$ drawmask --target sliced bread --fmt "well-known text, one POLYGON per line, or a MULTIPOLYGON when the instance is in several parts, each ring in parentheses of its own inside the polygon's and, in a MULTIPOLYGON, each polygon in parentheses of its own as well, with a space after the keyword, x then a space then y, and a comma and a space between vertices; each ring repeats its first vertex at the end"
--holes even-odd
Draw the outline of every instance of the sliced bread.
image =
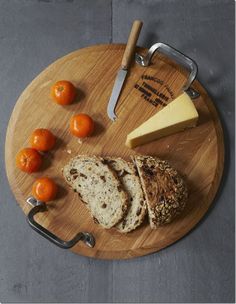
POLYGON ((175 169, 170 166, 168 162, 149 156, 134 156, 132 158, 138 170, 142 185, 148 210, 149 220, 151 228, 154 229, 164 224, 169 223, 184 209, 188 194, 186 186, 183 180, 175 169))
POLYGON ((116 225, 116 227, 120 232, 125 233, 132 231, 136 228, 142 223, 146 213, 146 207, 139 177, 138 176, 137 171, 133 163, 127 162, 121 158, 104 157, 106 163, 110 166, 110 168, 114 170, 119 178, 126 192, 128 193, 130 202, 130 206, 126 215, 119 224, 116 225))
POLYGON ((128 195, 124 190, 122 184, 114 171, 110 169, 108 165, 104 162, 102 158, 86 156, 77 156, 70 161, 63 169, 63 175, 66 181, 79 195, 82 201, 85 202, 95 221, 102 225, 105 228, 110 228, 116 225, 124 216, 127 212, 129 201, 128 195))

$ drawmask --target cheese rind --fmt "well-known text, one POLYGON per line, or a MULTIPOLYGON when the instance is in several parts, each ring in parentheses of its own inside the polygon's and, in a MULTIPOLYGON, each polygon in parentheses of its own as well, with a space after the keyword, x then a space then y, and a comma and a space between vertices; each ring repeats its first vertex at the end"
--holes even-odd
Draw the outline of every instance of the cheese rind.
POLYGON ((173 134, 188 128, 196 126, 198 118, 198 113, 190 97, 185 92, 170 103, 164 108, 157 113, 141 125, 130 133, 127 137, 126 144, 129 148, 133 148, 140 145, 144 144, 159 138, 173 134))

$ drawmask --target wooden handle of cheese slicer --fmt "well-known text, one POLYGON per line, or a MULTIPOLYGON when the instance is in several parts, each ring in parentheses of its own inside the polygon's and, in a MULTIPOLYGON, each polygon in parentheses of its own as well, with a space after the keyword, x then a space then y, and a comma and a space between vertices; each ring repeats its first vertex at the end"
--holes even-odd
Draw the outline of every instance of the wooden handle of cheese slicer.
POLYGON ((136 45, 143 23, 139 20, 135 20, 133 23, 132 27, 128 40, 123 57, 121 67, 126 70, 128 69, 131 62, 136 45))

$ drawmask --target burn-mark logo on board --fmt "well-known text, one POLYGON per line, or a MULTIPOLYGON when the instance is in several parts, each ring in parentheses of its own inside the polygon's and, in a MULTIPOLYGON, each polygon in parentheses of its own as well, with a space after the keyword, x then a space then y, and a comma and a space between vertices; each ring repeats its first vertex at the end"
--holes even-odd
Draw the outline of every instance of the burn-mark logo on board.
POLYGON ((161 107, 165 107, 170 101, 174 99, 174 94, 169 85, 165 84, 164 81, 156 77, 150 75, 144 74, 141 78, 134 86, 135 89, 140 93, 140 97, 146 101, 147 101, 156 107, 160 106, 161 107))

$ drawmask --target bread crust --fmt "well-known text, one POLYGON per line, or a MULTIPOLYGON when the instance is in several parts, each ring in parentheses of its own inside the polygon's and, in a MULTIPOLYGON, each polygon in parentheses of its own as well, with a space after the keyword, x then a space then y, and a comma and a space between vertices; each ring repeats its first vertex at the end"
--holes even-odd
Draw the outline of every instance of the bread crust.
POLYGON ((152 229, 155 229, 162 225, 169 223, 179 214, 180 214, 185 207, 188 195, 186 184, 175 169, 166 161, 155 157, 147 156, 132 156, 133 161, 137 167, 145 196, 148 212, 150 225, 152 229))

